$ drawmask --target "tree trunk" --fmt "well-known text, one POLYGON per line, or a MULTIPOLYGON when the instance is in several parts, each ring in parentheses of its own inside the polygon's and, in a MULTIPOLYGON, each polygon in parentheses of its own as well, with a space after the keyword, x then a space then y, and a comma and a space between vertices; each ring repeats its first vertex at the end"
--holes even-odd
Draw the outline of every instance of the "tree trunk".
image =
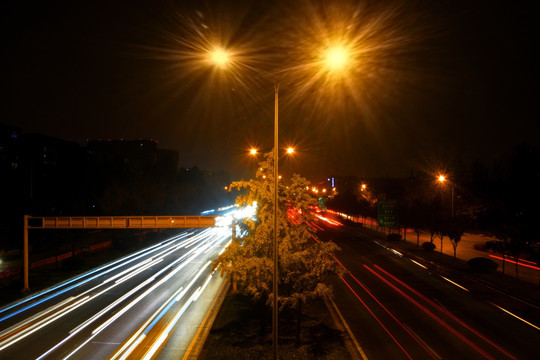
POLYGON ((234 274, 231 274, 232 290, 233 295, 238 293, 237 286, 237 282, 234 277, 234 274))
POLYGON ((505 262, 506 256, 505 258, 505 254, 503 251, 502 256, 503 257, 502 264, 502 273, 504 276, 505 272, 505 262))
POLYGON ((256 305, 257 311, 259 317, 260 323, 259 336, 264 336, 266 332, 267 316, 268 309, 267 308, 264 301, 260 299, 256 301, 256 305))
POLYGON ((298 348, 300 347, 301 324, 302 316, 302 300, 300 300, 297 307, 297 324, 295 338, 295 347, 298 348))
POLYGON ((456 252, 457 246, 453 246, 454 252, 454 260, 456 260, 456 252))

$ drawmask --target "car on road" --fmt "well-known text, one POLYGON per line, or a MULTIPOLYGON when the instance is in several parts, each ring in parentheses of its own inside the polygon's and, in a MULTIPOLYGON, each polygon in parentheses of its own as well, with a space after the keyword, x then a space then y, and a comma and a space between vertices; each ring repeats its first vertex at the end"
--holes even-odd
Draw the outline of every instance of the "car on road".
POLYGON ((489 241, 485 242, 485 250, 490 251, 498 252, 502 253, 504 250, 504 242, 500 240, 491 240, 493 241, 489 241))

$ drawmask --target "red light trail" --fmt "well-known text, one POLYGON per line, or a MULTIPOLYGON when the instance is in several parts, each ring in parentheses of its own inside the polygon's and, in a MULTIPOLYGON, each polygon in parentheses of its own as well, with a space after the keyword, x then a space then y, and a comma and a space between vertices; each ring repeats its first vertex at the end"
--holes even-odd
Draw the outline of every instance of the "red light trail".
MULTIPOLYGON (((368 266, 364 264, 364 267, 393 289, 428 315, 446 328, 464 342, 488 359, 494 359, 494 358, 459 332, 412 298, 380 275, 368 266)), ((468 326, 462 321, 438 305, 436 305, 436 309, 441 309, 444 313, 450 316, 456 321, 466 328, 474 333, 506 355, 513 359, 517 359, 515 357, 509 354, 492 342, 490 341, 478 332, 468 326)), ((422 299, 435 306, 435 303, 423 296, 421 296, 422 299)), ((386 274, 390 274, 376 265, 373 265, 378 269, 386 274)), ((414 291, 408 285, 406 289, 410 289, 416 294, 420 294, 416 291, 414 291)), ((405 283, 399 281, 400 285, 405 283)), ((396 279, 392 275, 391 278, 396 279)))
POLYGON ((514 356, 508 353, 503 349, 480 333, 474 329, 469 326, 464 322, 448 311, 443 307, 426 297, 419 292, 408 285, 377 265, 374 265, 374 267, 403 286, 428 303, 432 306, 436 308, 450 317, 461 325, 481 338, 492 346, 512 359, 516 359, 514 356))
MULTIPOLYGON (((535 266, 523 263, 523 262, 534 263, 529 261, 521 259, 518 259, 517 265, 518 263, 518 265, 530 268, 537 270, 540 270, 540 267, 535 266)), ((504 259, 501 257, 493 255, 490 255, 490 257, 503 261, 510 262, 508 263, 516 264, 516 261, 511 260, 507 258, 505 259, 504 259)))
POLYGON ((408 358, 412 360, 412 358, 403 347, 397 340, 384 325, 380 320, 367 305, 361 298, 352 288, 342 276, 341 279, 346 285, 349 289, 356 297, 362 304, 366 309, 380 325, 392 339, 404 353, 408 358))

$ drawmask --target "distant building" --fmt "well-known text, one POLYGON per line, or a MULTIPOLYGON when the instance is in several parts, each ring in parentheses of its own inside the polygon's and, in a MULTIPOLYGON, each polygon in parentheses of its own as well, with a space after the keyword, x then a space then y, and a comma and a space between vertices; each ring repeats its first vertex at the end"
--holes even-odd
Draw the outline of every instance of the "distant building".
POLYGON ((3 180, 9 185, 2 189, 9 198, 13 194, 17 194, 17 201, 22 202, 27 200, 38 199, 51 196, 52 190, 57 184, 74 178, 82 166, 83 158, 78 144, 39 134, 24 133, 21 129, 5 125, 0 125, 0 167, 2 171, 3 180))
POLYGON ((143 175, 156 170, 171 173, 176 173, 178 165, 178 152, 173 150, 159 149, 157 141, 152 139, 124 140, 107 140, 99 139, 97 140, 88 140, 85 151, 88 164, 90 168, 110 169, 115 173, 119 173, 135 175, 143 175))
POLYGON ((179 155, 178 151, 171 150, 167 149, 157 149, 157 165, 160 170, 166 174, 176 174, 178 169, 179 155))
POLYGON ((21 129, 6 125, 0 124, 0 166, 1 172, 4 176, 8 175, 9 176, 19 170, 22 155, 21 152, 21 129))
POLYGON ((121 172, 142 175, 155 165, 157 160, 157 142, 153 140, 140 139, 138 140, 105 140, 100 139, 96 140, 87 140, 86 152, 88 163, 91 167, 97 167, 111 169, 117 172, 121 172))
POLYGON ((30 167, 32 176, 45 179, 46 178, 55 181, 64 176, 72 176, 84 166, 83 158, 80 146, 76 143, 40 134, 23 134, 23 152, 25 165, 30 167))
POLYGON ((39 216, 52 216, 77 212, 81 190, 82 170, 84 166, 84 157, 78 144, 39 134, 26 133, 22 129, 11 126, 0 124, 0 170, 3 185, 0 189, 0 196, 3 205, 0 209, 0 248, 10 249, 17 247, 20 242, 20 226, 24 214, 39 216))

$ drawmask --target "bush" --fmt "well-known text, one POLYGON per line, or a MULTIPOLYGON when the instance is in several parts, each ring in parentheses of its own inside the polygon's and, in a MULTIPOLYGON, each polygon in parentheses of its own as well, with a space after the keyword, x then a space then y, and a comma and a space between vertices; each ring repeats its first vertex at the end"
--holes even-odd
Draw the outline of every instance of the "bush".
POLYGON ((482 257, 475 257, 477 258, 473 258, 468 261, 469 266, 472 271, 480 273, 491 273, 495 272, 498 266, 498 264, 494 261, 490 259, 482 257))
POLYGON ((422 248, 426 251, 429 252, 433 252, 435 250, 436 246, 434 243, 429 242, 425 242, 422 244, 422 248))
POLYGON ((391 233, 393 234, 388 234, 386 238, 388 242, 389 241, 400 241, 402 239, 402 235, 397 233, 391 233))

